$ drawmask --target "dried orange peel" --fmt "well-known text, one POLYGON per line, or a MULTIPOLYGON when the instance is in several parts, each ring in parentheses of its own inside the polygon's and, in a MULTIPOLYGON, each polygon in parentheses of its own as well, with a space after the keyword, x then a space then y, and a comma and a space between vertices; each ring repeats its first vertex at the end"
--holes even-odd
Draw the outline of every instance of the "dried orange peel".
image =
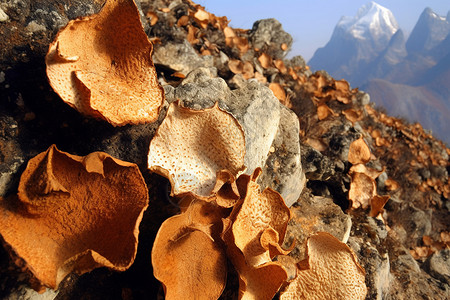
POLYGON ((308 258, 304 262, 300 262, 296 277, 280 295, 280 299, 284 300, 297 299, 365 299, 367 292, 367 288, 365 284, 365 272, 362 267, 358 264, 356 256, 352 250, 346 245, 330 234, 325 232, 320 232, 308 238, 307 245, 307 254, 308 258))
POLYGON ((64 101, 84 115, 103 119, 115 126, 153 122, 157 120, 161 108, 164 101, 164 92, 158 81, 156 71, 151 58, 153 47, 143 29, 136 4, 131 0, 107 0, 103 8, 98 14, 71 21, 58 33, 55 39, 50 45, 46 58, 47 74, 52 87, 64 101))
POLYGON ((56 289, 65 276, 72 272, 84 273, 98 267, 105 266, 114 270, 123 271, 130 267, 136 257, 140 221, 148 204, 148 192, 147 187, 137 165, 115 159, 105 153, 95 152, 85 157, 76 156, 58 150, 55 146, 51 146, 48 150, 31 159, 20 180, 18 197, 8 201, 4 200, 0 202, 0 233, 13 252, 24 260, 27 267, 43 285, 56 289))
POLYGON ((172 185, 172 195, 177 195, 189 193, 202 197, 210 197, 216 183, 217 173, 223 170, 228 170, 235 178, 244 170, 245 142, 244 131, 235 118, 230 114, 220 109, 216 103, 214 107, 202 110, 193 110, 181 106, 177 101, 169 106, 166 116, 150 144, 148 159, 148 165, 149 169, 162 175, 169 179, 172 185))
POLYGON ((226 259, 225 252, 218 241, 221 228, 221 217, 223 217, 223 209, 215 204, 200 200, 195 198, 185 211, 164 221, 156 236, 152 251, 152 263, 155 277, 163 283, 166 299, 198 299, 200 295, 202 299, 218 299, 226 284, 226 259))

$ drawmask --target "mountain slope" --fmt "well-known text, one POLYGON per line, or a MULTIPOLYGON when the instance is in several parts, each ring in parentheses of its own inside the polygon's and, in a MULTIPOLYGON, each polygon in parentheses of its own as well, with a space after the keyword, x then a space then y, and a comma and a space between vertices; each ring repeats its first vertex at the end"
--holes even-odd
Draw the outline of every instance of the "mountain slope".
POLYGON ((415 122, 420 122, 424 128, 432 128, 433 133, 437 136, 446 136, 450 122, 450 108, 441 100, 439 96, 431 92, 429 88, 425 87, 416 87, 400 84, 391 83, 382 79, 371 79, 368 83, 361 87, 365 91, 371 95, 371 99, 377 99, 377 104, 385 108, 391 114, 395 116, 404 116, 404 111, 408 112, 408 120, 415 122))

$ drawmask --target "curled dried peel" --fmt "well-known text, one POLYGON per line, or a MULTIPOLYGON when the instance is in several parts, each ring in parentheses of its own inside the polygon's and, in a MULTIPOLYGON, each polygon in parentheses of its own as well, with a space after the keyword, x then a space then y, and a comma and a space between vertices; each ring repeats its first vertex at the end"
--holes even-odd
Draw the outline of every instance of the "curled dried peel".
POLYGON ((281 264, 277 262, 268 261, 255 267, 247 264, 244 255, 236 245, 231 229, 233 216, 232 218, 223 219, 224 229, 222 234, 222 238, 227 247, 227 255, 235 267, 239 275, 239 299, 251 300, 266 299, 272 299, 285 281, 288 276, 286 269, 281 264))
POLYGON ((376 193, 376 184, 374 179, 367 175, 363 173, 353 173, 351 177, 351 181, 350 188, 348 196, 352 203, 352 208, 357 208, 361 206, 364 210, 368 207, 371 199, 376 193))
POLYGON ((8 204, 4 201, 0 203, 0 233, 16 254, 23 259, 28 267, 43 285, 56 289, 63 278, 71 272, 84 273, 98 267, 103 266, 122 271, 128 268, 134 261, 137 249, 139 226, 144 211, 148 205, 148 191, 138 167, 134 164, 117 160, 104 153, 95 152, 85 157, 75 156, 58 150, 53 146, 46 151, 31 159, 21 178, 17 202, 8 204))
POLYGON ((143 29, 135 2, 131 0, 107 0, 99 14, 71 21, 58 34, 55 40, 50 46, 46 57, 47 73, 50 83, 53 88, 65 102, 85 115, 106 120, 114 126, 152 122, 158 118, 159 112, 164 100, 164 92, 158 83, 156 71, 151 58, 153 47, 143 29))
POLYGON ((213 204, 200 200, 194 199, 184 213, 174 216, 164 221, 157 234, 152 251, 152 263, 155 277, 163 283, 165 288, 166 299, 199 299, 199 295, 203 299, 217 299, 221 294, 225 286, 226 276, 226 258, 224 250, 218 242, 223 214, 223 209, 213 204))
POLYGON ((359 164, 364 164, 370 161, 371 155, 370 149, 362 137, 361 137, 357 140, 353 141, 350 145, 348 157, 348 161, 354 165, 359 164))
POLYGON ((252 180, 248 183, 246 195, 241 207, 235 217, 232 227, 232 232, 236 246, 241 250, 245 257, 246 262, 251 266, 256 266, 271 261, 271 257, 268 244, 274 244, 275 241, 267 242, 267 249, 261 243, 261 238, 266 230, 270 229, 278 233, 278 243, 282 243, 284 238, 288 222, 290 218, 290 211, 280 194, 273 190, 267 189, 260 193, 258 184, 252 180))
POLYGON ((222 170, 217 173, 216 183, 212 191, 215 196, 208 198, 215 201, 219 206, 228 208, 232 207, 237 203, 241 196, 238 188, 236 179, 231 172, 226 170, 222 170))
POLYGON ((307 243, 307 262, 302 262, 298 264, 303 267, 297 272, 297 276, 280 295, 280 299, 284 300, 293 299, 365 299, 367 288, 365 284, 365 272, 362 267, 358 264, 355 254, 347 245, 341 242, 333 236, 325 232, 321 232, 310 237, 307 243))
POLYGON ((244 170, 245 140, 243 130, 237 121, 229 114, 221 109, 216 105, 211 108, 199 111, 183 107, 176 102, 170 105, 166 117, 158 129, 150 145, 148 160, 149 169, 168 178, 172 185, 172 195, 177 195, 185 193, 192 193, 199 196, 206 197, 210 196, 215 185, 218 171, 227 170, 235 177, 244 170))

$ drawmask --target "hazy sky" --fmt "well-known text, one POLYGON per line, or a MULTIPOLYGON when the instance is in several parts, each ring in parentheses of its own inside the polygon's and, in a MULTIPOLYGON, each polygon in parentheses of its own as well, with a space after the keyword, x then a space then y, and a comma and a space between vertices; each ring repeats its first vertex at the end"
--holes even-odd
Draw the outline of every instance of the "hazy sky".
MULTIPOLYGON (((293 46, 289 56, 302 55, 307 62, 312 56, 317 48, 322 47, 328 42, 335 26, 342 16, 355 16, 359 7, 369 2, 369 0, 246 0, 193 0, 200 5, 205 6, 206 10, 220 16, 227 16, 231 21, 230 25, 237 28, 250 29, 256 20, 267 18, 275 18, 281 22, 285 31, 291 34, 294 40, 293 46)), ((430 7, 435 13, 445 17, 450 9, 450 0, 377 0, 376 2, 392 11, 401 29, 408 35, 412 30, 420 15, 426 7, 430 7)))

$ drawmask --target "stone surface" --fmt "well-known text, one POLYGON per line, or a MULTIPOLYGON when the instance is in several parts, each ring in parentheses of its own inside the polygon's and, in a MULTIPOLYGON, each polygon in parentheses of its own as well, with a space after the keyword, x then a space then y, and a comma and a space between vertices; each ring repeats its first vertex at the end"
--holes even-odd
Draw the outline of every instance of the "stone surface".
POLYGON ((212 56, 200 56, 194 49, 190 43, 186 39, 180 43, 170 42, 164 45, 159 46, 155 48, 153 56, 154 63, 157 64, 162 65, 180 73, 186 75, 190 72, 199 67, 209 67, 213 66, 213 60, 212 56))
POLYGON ((311 195, 309 190, 305 188, 299 200, 291 209, 293 217, 289 223, 287 233, 285 240, 285 249, 295 243, 295 249, 289 254, 299 260, 304 258, 305 252, 305 241, 307 237, 317 232, 325 231, 331 234, 343 242, 347 242, 352 225, 352 219, 342 211, 338 205, 334 204, 332 198, 320 197, 311 195))
POLYGON ((398 208, 398 210, 391 215, 390 218, 392 221, 392 226, 394 230, 402 230, 401 227, 408 233, 404 237, 406 245, 412 245, 416 241, 421 240, 422 236, 426 235, 430 235, 432 228, 431 219, 432 211, 424 211, 415 207, 415 206, 408 203, 402 203, 398 208))
POLYGON ((58 292, 51 289, 46 289, 43 293, 39 293, 30 288, 26 286, 20 286, 19 288, 11 292, 11 293, 7 298, 7 300, 52 300, 57 298, 58 292))
POLYGON ((445 249, 434 253, 434 254, 429 257, 426 263, 426 268, 429 274, 435 278, 442 281, 443 283, 450 284, 450 249, 445 249))
POLYGON ((286 55, 292 44, 293 40, 291 36, 283 30, 282 25, 277 20, 272 18, 273 19, 265 19, 257 21, 253 24, 253 27, 249 36, 254 48, 256 48, 263 53, 268 54, 276 59, 281 59, 286 55), (281 49, 283 44, 287 45, 286 46, 285 50, 281 49))
POLYGON ((280 121, 277 133, 270 149, 268 158, 267 158, 263 172, 258 180, 261 186, 267 186, 277 191, 282 195, 285 202, 290 208, 299 198, 301 192, 306 182, 306 178, 301 166, 301 161, 299 137, 297 133, 299 132, 299 122, 297 117, 292 111, 282 105, 280 108, 280 121))

